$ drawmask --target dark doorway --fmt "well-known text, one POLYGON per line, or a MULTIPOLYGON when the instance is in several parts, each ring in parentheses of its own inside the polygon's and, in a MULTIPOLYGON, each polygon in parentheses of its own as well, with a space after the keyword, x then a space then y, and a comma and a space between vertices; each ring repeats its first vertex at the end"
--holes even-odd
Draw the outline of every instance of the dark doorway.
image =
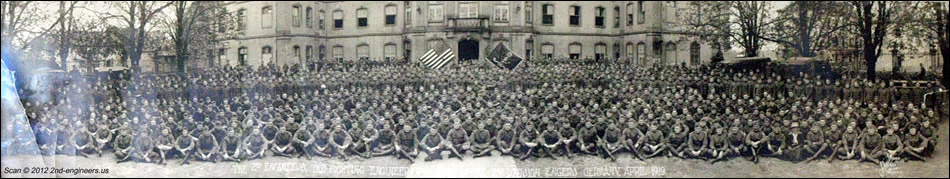
POLYGON ((458 57, 460 61, 464 61, 475 60, 479 58, 479 42, 476 40, 471 39, 467 39, 465 40, 460 40, 458 43, 458 57))

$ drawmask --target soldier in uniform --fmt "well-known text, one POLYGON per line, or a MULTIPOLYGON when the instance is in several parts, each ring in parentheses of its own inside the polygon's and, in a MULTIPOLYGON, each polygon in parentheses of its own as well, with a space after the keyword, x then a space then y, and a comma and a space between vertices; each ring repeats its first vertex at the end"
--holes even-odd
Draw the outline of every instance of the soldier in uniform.
POLYGON ((156 140, 156 147, 161 158, 160 159, 159 164, 161 164, 165 165, 167 152, 172 149, 175 143, 174 139, 176 139, 170 134, 170 129, 166 128, 162 128, 161 134, 156 140))
POLYGON ((457 121, 453 125, 453 127, 449 130, 447 134, 448 138, 448 145, 454 149, 452 154, 462 159, 462 155, 468 150, 470 149, 469 137, 468 133, 465 129, 461 128, 461 123, 457 121))
POLYGON ((243 143, 245 147, 245 152, 248 160, 265 157, 265 152, 269 148, 265 138, 261 131, 259 127, 254 126, 250 135, 246 137, 243 143))
POLYGON ((341 123, 337 121, 334 125, 334 130, 330 134, 330 141, 331 149, 333 149, 333 153, 340 157, 340 158, 344 160, 348 160, 347 151, 352 149, 352 138, 349 132, 345 131, 341 123))
POLYGON ((217 155, 219 147, 219 144, 217 139, 207 127, 202 125, 199 130, 202 131, 198 138, 198 146, 197 150, 199 159, 204 161, 208 161, 217 162, 217 155))
POLYGON ((855 158, 858 145, 860 139, 860 135, 855 130, 856 122, 850 122, 850 124, 846 127, 845 132, 841 134, 841 138, 836 145, 833 145, 833 155, 827 160, 830 162, 835 158, 846 160, 850 159, 855 158))
POLYGON ((498 132, 496 132, 495 139, 495 144, 496 148, 498 148, 502 155, 508 155, 517 156, 519 151, 517 150, 521 147, 516 141, 517 137, 516 132, 512 127, 512 125, 510 122, 506 122, 498 132))
POLYGON ((803 156, 807 156, 810 154, 811 156, 806 159, 805 162, 811 161, 815 159, 825 152, 825 150, 828 146, 828 143, 826 137, 822 131, 820 131, 821 127, 819 126, 810 126, 810 132, 805 136, 806 140, 804 150, 807 153, 803 156))
POLYGON ((601 141, 600 145, 606 157, 610 158, 612 161, 616 161, 616 157, 614 157, 614 153, 620 150, 623 146, 622 133, 620 129, 618 129, 615 123, 610 123, 604 133, 604 136, 599 140, 601 141))
POLYGON ((228 161, 234 161, 239 163, 241 160, 241 156, 242 152, 241 148, 242 144, 241 136, 236 132, 234 128, 228 130, 228 134, 223 138, 221 145, 221 159, 228 161))
POLYGON ((561 139, 560 135, 556 129, 556 126, 553 124, 548 124, 546 129, 540 134, 538 142, 543 146, 538 148, 538 154, 542 157, 546 155, 556 160, 557 159, 553 153, 553 151, 556 151, 558 147, 561 143, 560 139, 561 139))
POLYGON ((563 156, 567 156, 568 158, 572 158, 576 155, 571 151, 579 148, 576 141, 577 137, 577 133, 575 129, 571 125, 571 124, 567 122, 563 122, 561 127, 558 132, 559 132, 560 141, 561 141, 564 152, 563 156))
POLYGON ((869 127, 865 129, 868 132, 861 136, 861 140, 859 143, 860 154, 861 161, 869 161, 879 165, 879 158, 884 156, 884 152, 881 150, 882 136, 878 133, 876 128, 872 127, 869 127))
POLYGON ((300 154, 296 157, 300 158, 306 155, 308 160, 312 159, 313 154, 314 150, 312 145, 314 141, 314 138, 310 132, 306 127, 297 129, 294 133, 292 142, 297 151, 300 151, 300 154))
POLYGON ((402 128, 396 136, 395 145, 395 152, 398 159, 404 157, 408 159, 412 164, 415 158, 418 153, 418 140, 416 134, 413 130, 411 125, 403 123, 402 128))
POLYGON ((909 126, 908 133, 903 135, 904 152, 905 156, 909 156, 922 161, 927 161, 921 154, 928 145, 928 140, 921 135, 917 130, 917 126, 909 126))
POLYGON ((534 124, 529 122, 524 130, 519 135, 518 141, 522 146, 521 150, 523 153, 519 159, 524 160, 529 157, 534 156, 539 147, 537 142, 540 135, 535 129, 534 124))
POLYGON ((639 152, 642 156, 645 159, 660 155, 665 152, 668 152, 668 147, 666 139, 663 132, 660 130, 658 130, 658 126, 656 124, 652 124, 644 135, 643 141, 644 145, 639 150, 639 152))
POLYGON ((330 144, 331 139, 329 130, 325 128, 325 122, 321 121, 316 123, 316 127, 312 133, 312 143, 310 144, 311 148, 311 155, 316 155, 326 157, 331 157, 330 153, 333 147, 330 144))
POLYGON ((471 148, 475 158, 483 156, 491 156, 491 151, 495 149, 495 147, 492 143, 492 138, 491 134, 489 130, 485 129, 486 125, 486 122, 480 122, 477 129, 472 133, 470 138, 471 148))
POLYGON ((578 133, 580 149, 581 152, 592 155, 598 155, 598 152, 596 150, 598 136, 597 135, 597 131, 594 126, 590 121, 587 121, 584 128, 581 128, 578 133))
POLYGON ((390 122, 384 122, 383 129, 378 131, 375 148, 373 146, 373 156, 380 156, 393 154, 394 150, 394 142, 396 134, 391 128, 390 122))
POLYGON ((668 135, 666 141, 668 142, 667 145, 669 146, 668 155, 670 155, 685 159, 686 155, 685 156, 687 145, 688 133, 682 129, 682 125, 674 125, 672 133, 668 135))

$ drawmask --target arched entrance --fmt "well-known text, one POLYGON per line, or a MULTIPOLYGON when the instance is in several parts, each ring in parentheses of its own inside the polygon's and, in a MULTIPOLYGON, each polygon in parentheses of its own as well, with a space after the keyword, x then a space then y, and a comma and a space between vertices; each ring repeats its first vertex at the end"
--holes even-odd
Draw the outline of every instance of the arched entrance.
POLYGON ((471 39, 463 39, 458 42, 458 57, 460 61, 462 61, 475 60, 479 58, 479 43, 477 40, 471 39))

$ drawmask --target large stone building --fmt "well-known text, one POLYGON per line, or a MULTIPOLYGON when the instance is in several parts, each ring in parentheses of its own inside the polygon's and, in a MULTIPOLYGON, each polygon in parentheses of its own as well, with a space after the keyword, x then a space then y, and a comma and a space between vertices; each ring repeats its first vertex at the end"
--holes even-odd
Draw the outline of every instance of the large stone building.
POLYGON ((263 64, 287 65, 334 59, 353 60, 363 58, 371 60, 404 59, 417 60, 426 50, 444 39, 460 59, 484 58, 495 44, 502 43, 528 59, 543 57, 630 59, 645 65, 657 63, 693 65, 708 62, 714 51, 696 38, 683 34, 675 24, 681 19, 676 11, 685 9, 686 2, 664 1, 593 1, 589 2, 569 1, 354 1, 248 1, 229 4, 226 8, 237 16, 240 35, 236 38, 222 41, 224 48, 219 50, 222 54, 214 64, 243 65, 257 66, 263 64))

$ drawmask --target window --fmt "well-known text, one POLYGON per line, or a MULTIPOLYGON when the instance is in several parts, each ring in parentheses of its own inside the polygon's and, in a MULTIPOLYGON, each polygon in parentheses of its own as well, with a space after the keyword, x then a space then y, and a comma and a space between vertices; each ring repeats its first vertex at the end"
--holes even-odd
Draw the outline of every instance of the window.
POLYGON ((542 56, 546 57, 547 58, 553 58, 554 48, 554 46, 550 44, 545 44, 543 45, 542 46, 542 56))
POLYGON ((246 66, 247 56, 247 47, 240 47, 238 50, 238 65, 241 66, 246 66))
POLYGON ((333 48, 333 58, 338 61, 342 61, 343 59, 343 50, 344 50, 342 46, 336 46, 334 47, 333 48))
POLYGON ((305 13, 305 19, 307 28, 312 28, 313 26, 313 16, 312 14, 313 12, 311 7, 307 7, 305 13))
POLYGON ((637 22, 638 24, 642 24, 644 23, 645 13, 644 6, 644 2, 642 1, 638 1, 638 8, 637 6, 638 14, 637 22))
POLYGON ((663 50, 664 54, 663 53, 664 56, 662 64, 670 64, 671 61, 674 64, 676 64, 678 59, 677 60, 676 48, 677 48, 675 43, 671 42, 668 42, 663 50))
POLYGON ((395 60, 396 56, 396 46, 397 45, 389 43, 391 44, 386 44, 384 47, 384 58, 386 61, 390 61, 395 60))
POLYGON ((580 25, 580 16, 581 10, 579 6, 571 6, 569 10, 569 25, 573 25, 575 26, 580 25))
POLYGON ((293 59, 297 61, 298 63, 302 61, 300 49, 300 47, 296 45, 294 45, 293 48, 293 59))
POLYGON ((429 5, 429 9, 428 16, 429 22, 442 22, 444 17, 443 16, 443 5, 441 4, 431 4, 429 5))
POLYGON ((533 46, 533 40, 530 40, 530 39, 526 41, 525 46, 525 60, 530 60, 532 54, 533 46))
POLYGON ((310 62, 314 59, 312 59, 313 49, 311 45, 307 45, 305 51, 305 61, 309 63, 310 62))
POLYGON ((636 47, 637 53, 637 59, 640 65, 646 65, 646 47, 644 43, 643 42, 639 42, 636 47))
POLYGON ((543 13, 542 20, 542 24, 545 25, 553 25, 553 13, 554 9, 553 5, 547 4, 543 5, 542 8, 543 13))
POLYGON ((357 15, 358 28, 359 27, 366 27, 368 24, 368 12, 366 8, 361 8, 356 11, 357 15))
POLYGON ((325 59, 326 55, 326 49, 324 45, 320 45, 318 48, 318 59, 322 61, 323 60, 325 59))
POLYGON ((579 59, 581 56, 581 44, 575 42, 569 45, 569 58, 572 59, 579 59))
POLYGON ((272 13, 272 7, 268 6, 263 8, 262 9, 262 17, 261 15, 262 28, 268 28, 272 27, 272 20, 273 22, 272 13))
POLYGON ((343 13, 341 10, 337 10, 333 12, 334 26, 334 28, 338 29, 343 28, 343 13))
POLYGON ((240 30, 242 31, 247 29, 247 20, 246 9, 240 9, 237 14, 238 18, 237 20, 238 20, 237 24, 238 26, 238 30, 240 30))
POLYGON ((261 64, 264 65, 270 64, 271 60, 273 59, 272 56, 272 51, 271 47, 267 46, 266 46, 262 48, 262 59, 261 64))
POLYGON ((325 23, 325 12, 321 10, 318 14, 318 22, 317 24, 319 29, 322 30, 324 29, 325 23))
POLYGON ((396 19, 397 7, 393 5, 388 5, 390 6, 386 6, 384 10, 385 12, 385 25, 395 25, 396 19))
POLYGON ((299 27, 300 25, 300 6, 296 5, 295 4, 292 8, 292 23, 293 27, 299 27))
POLYGON ((700 45, 699 43, 694 41, 690 46, 690 65, 698 65, 700 62, 700 45))
POLYGON ((458 13, 459 18, 473 18, 478 17, 478 4, 469 2, 470 3, 460 2, 459 7, 459 15, 458 13))
POLYGON ((620 18, 621 14, 620 7, 618 6, 614 8, 614 28, 619 28, 620 26, 620 18))
POLYGON ((633 4, 631 3, 632 4, 627 4, 627 26, 630 26, 634 24, 634 15, 635 9, 633 4))
POLYGON ((614 54, 613 59, 620 59, 621 54, 621 50, 620 45, 619 43, 614 43, 613 46, 614 54))
POLYGON ((525 20, 526 24, 533 24, 533 7, 529 6, 526 6, 525 9, 525 20))
POLYGON ((605 19, 604 14, 605 16, 605 9, 602 7, 598 7, 596 8, 595 9, 595 26, 598 27, 604 27, 604 23, 605 19))
POLYGON ((411 58, 412 50, 411 41, 407 41, 409 40, 405 41, 404 42, 404 47, 405 51, 404 52, 404 56, 403 58, 407 59, 411 58))
POLYGON ((601 60, 605 59, 606 55, 606 45, 604 44, 596 44, 595 47, 595 60, 601 60))
POLYGON ((227 49, 223 48, 222 48, 218 50, 218 63, 227 65, 228 64, 226 60, 227 60, 227 53, 226 55, 227 49))
POLYGON ((636 51, 633 44, 631 43, 627 43, 626 46, 626 57, 630 59, 635 61, 636 58, 635 53, 636 51))
POLYGON ((493 21, 500 22, 508 22, 509 18, 509 5, 507 4, 498 4, 500 5, 496 5, 494 11, 494 17, 493 21))
POLYGON ((369 60, 369 46, 366 44, 360 44, 362 45, 358 45, 356 49, 357 51, 357 55, 358 59, 362 61, 365 60, 369 60))

